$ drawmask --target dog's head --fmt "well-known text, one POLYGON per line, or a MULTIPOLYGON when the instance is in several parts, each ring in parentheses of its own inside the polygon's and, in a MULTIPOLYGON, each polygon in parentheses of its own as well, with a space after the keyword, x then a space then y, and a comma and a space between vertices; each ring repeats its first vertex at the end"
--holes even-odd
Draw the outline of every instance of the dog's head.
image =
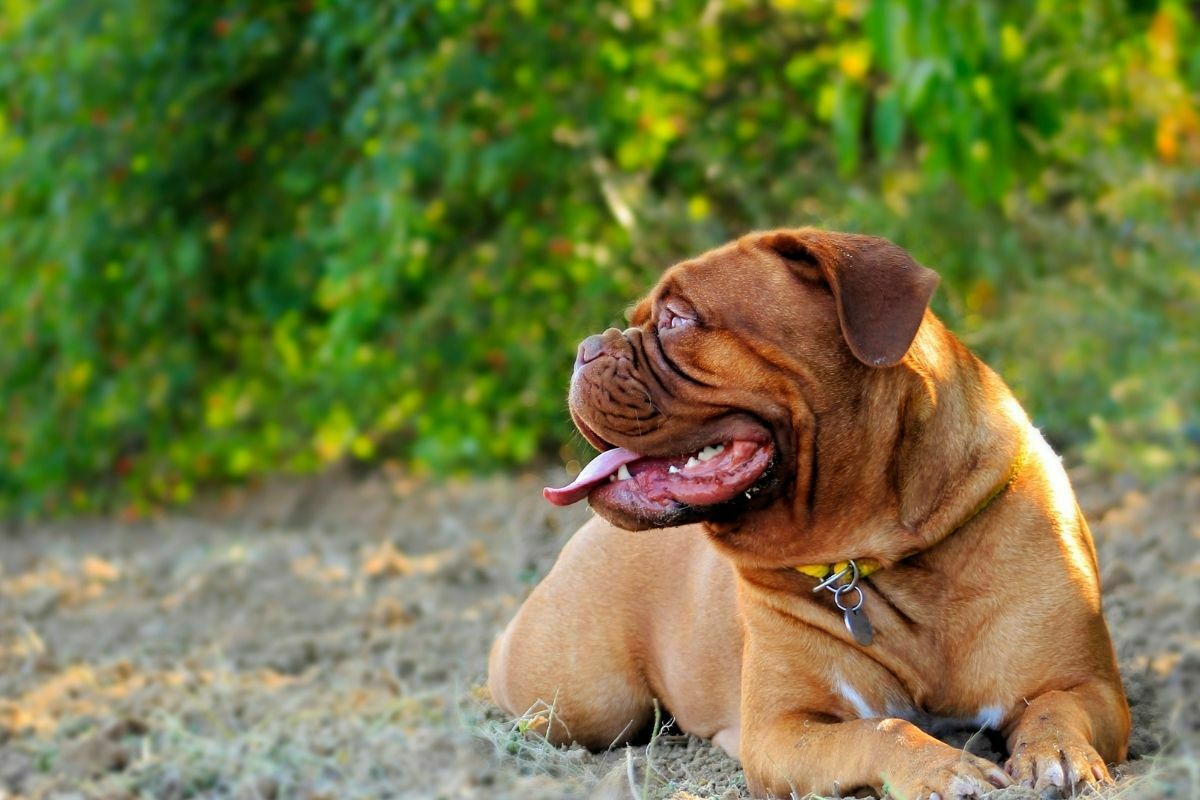
POLYGON ((568 487, 545 490, 550 501, 563 506, 587 497, 594 509, 619 527, 636 530, 700 521, 721 522, 795 506, 815 482, 816 427, 843 414, 863 414, 863 390, 873 375, 902 361, 921 325, 938 278, 894 244, 876 237, 804 229, 753 234, 671 268, 633 311, 630 328, 590 336, 580 345, 570 392, 569 407, 580 433, 601 452, 568 487))

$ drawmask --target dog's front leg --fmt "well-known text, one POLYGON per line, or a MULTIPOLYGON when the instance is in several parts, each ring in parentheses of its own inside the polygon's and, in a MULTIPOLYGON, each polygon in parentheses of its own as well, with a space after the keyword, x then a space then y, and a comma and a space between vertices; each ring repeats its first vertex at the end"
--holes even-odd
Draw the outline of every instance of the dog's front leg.
POLYGON ((1075 788, 1111 781, 1106 763, 1124 761, 1130 725, 1128 707, 1114 677, 1111 682, 1093 679, 1065 691, 1048 691, 1032 699, 1012 725, 1007 737, 1011 756, 1006 766, 1008 772, 1017 782, 1040 791, 1056 787, 1064 794, 1071 794, 1075 788))
POLYGON ((849 674, 851 670, 867 668, 865 661, 852 645, 812 633, 811 626, 795 624, 797 618, 755 598, 744 586, 741 605, 746 633, 742 664, 740 757, 750 790, 758 797, 850 795, 864 788, 887 792, 898 800, 957 800, 976 797, 1012 782, 996 764, 945 744, 901 718, 855 714, 835 690, 828 676, 849 674))
POLYGON ((940 742, 906 721, 894 718, 861 719, 832 723, 828 716, 812 713, 788 713, 767 718, 763 708, 743 717, 743 735, 740 754, 751 793, 760 797, 803 797, 810 793, 823 796, 842 796, 866 787, 886 791, 899 800, 924 800, 936 796, 946 800, 977 797, 1011 782, 995 764, 940 742))

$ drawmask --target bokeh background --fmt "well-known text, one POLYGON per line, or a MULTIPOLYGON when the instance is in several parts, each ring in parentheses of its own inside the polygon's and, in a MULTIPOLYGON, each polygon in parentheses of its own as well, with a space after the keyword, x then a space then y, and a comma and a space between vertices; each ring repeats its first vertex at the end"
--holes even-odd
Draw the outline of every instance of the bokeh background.
POLYGON ((0 25, 0 511, 9 516, 52 516, 115 508, 133 516, 190 500, 199 488, 279 472, 314 472, 336 462, 389 463, 441 475, 574 457, 563 397, 576 341, 614 322, 666 265, 755 228, 810 224, 890 236, 944 276, 934 308, 1009 381, 1054 444, 1097 466, 1154 474, 1197 460, 1200 423, 1200 26, 1194 2, 971 2, 840 0, 578 3, 391 0, 199 3, 182 0, 2 0, 0 25))
MULTIPOLYGON (((512 720, 488 702, 484 681, 489 643, 589 511, 544 504, 539 489, 576 469, 589 450, 570 429, 564 396, 577 341, 614 323, 667 265, 756 228, 812 225, 889 236, 943 276, 934 309, 1009 382, 1066 462, 1097 545, 1105 609, 1135 720, 1130 754, 1107 798, 1200 797, 1200 44, 1200 4, 1178 0, 759 0, 548 2, 540 0, 0 0, 0 798, 38 800, 622 798, 740 800, 749 796, 736 761, 667 726, 648 745, 597 754, 550 748, 529 729, 537 710, 512 720)), ((953 743, 1001 759, 1004 744, 975 735, 953 743)))

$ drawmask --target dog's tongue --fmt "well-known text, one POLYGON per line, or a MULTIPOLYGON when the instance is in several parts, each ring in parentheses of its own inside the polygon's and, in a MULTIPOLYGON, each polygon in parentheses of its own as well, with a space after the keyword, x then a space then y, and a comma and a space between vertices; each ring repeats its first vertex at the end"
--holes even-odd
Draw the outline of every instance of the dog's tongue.
POLYGON ((546 487, 543 491, 544 498, 555 505, 568 506, 587 497, 592 488, 606 480, 623 466, 639 459, 641 455, 627 449, 618 447, 601 453, 586 465, 571 483, 561 488, 546 487))

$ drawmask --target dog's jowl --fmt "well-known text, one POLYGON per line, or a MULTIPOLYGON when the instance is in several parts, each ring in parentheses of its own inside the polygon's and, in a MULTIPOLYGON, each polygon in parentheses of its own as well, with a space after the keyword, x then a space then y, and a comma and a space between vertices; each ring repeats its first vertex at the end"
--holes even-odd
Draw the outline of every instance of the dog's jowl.
POLYGON ((567 487, 546 489, 546 498, 560 506, 586 499, 598 515, 571 538, 553 569, 526 601, 491 651, 489 685, 497 704, 516 715, 542 701, 555 707, 546 737, 602 749, 638 733, 661 703, 683 730, 710 738, 742 761, 751 791, 763 796, 885 789, 900 798, 976 796, 1014 781, 1064 792, 1109 780, 1108 765, 1124 758, 1130 720, 1104 618, 1092 540, 1062 467, 1004 384, 943 326, 928 308, 938 278, 893 243, 874 237, 802 229, 753 234, 671 268, 632 314, 632 327, 591 336, 580 345, 568 401, 573 420, 599 454, 567 487), (929 733, 931 720, 955 720, 1001 732, 1010 752, 1003 768, 943 743, 929 733))

